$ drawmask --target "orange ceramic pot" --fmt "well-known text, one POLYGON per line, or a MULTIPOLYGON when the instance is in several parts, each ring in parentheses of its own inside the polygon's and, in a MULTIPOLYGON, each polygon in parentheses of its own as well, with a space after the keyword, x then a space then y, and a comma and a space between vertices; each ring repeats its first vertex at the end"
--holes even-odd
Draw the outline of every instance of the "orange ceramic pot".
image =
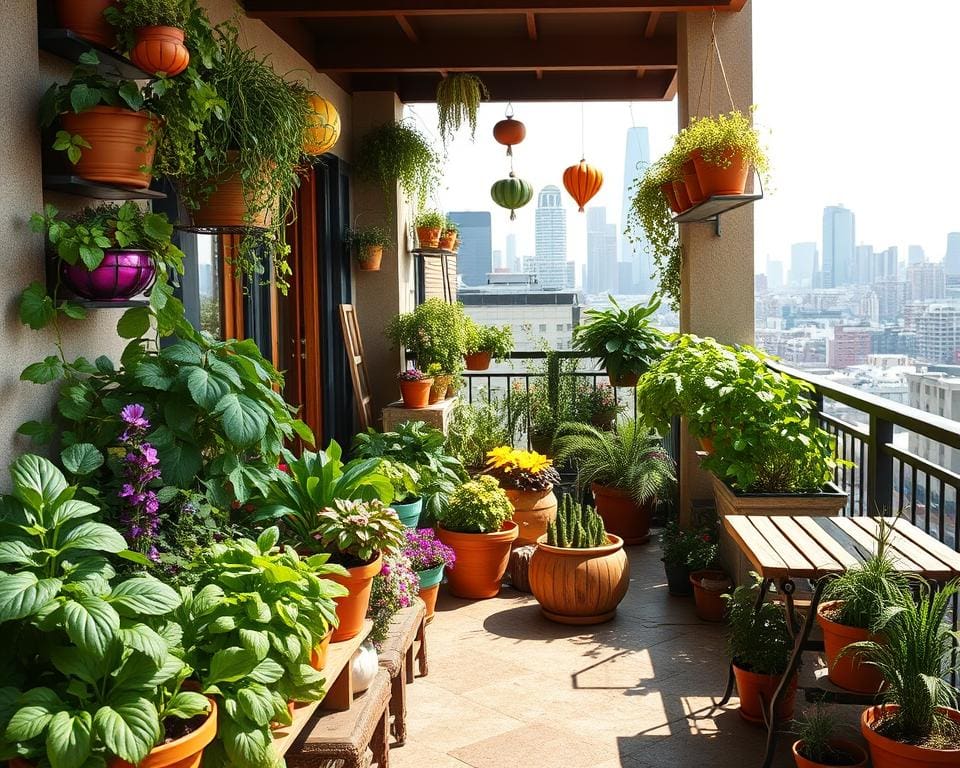
POLYGON ((729 150, 724 157, 730 162, 726 167, 710 163, 704 160, 701 150, 697 149, 692 151, 690 156, 695 166, 698 182, 704 197, 710 197, 716 195, 734 195, 743 194, 745 189, 749 166, 742 154, 739 150, 729 150))
POLYGON ((439 239, 439 248, 453 251, 457 238, 457 234, 453 231, 448 233, 443 233, 439 239))
POLYGON ((359 261, 359 269, 362 271, 380 271, 381 264, 383 253, 383 246, 366 246, 359 261))
POLYGON ((418 243, 421 248, 437 248, 439 245, 439 241, 441 233, 441 229, 437 227, 416 227, 418 243))
POLYGON ((448 585, 451 593, 458 597, 470 599, 483 599, 495 597, 500 591, 502 579, 507 567, 512 545, 518 534, 518 525, 511 520, 505 522, 499 531, 488 533, 465 533, 446 530, 442 525, 438 527, 437 535, 441 541, 454 549, 456 556, 456 566, 447 572, 448 585))
POLYGON ((399 381, 400 390, 404 405, 404 407, 412 409, 426 408, 429 404, 431 390, 434 382, 434 378, 425 378, 417 381, 399 381))
POLYGON ((603 519, 606 530, 622 538, 625 544, 630 545, 647 543, 650 537, 650 526, 653 504, 637 505, 627 493, 618 488, 593 483, 591 487, 597 512, 603 519))
POLYGON ((467 370, 478 371, 487 370, 490 365, 492 356, 490 352, 476 352, 465 356, 465 366, 467 370))
POLYGON ((841 656, 841 652, 846 646, 856 642, 878 639, 865 629, 843 625, 829 619, 822 613, 838 607, 839 601, 822 603, 818 608, 817 621, 822 630, 824 639, 824 650, 828 665, 828 674, 831 682, 844 689, 865 694, 877 694, 884 685, 883 677, 877 669, 862 662, 857 654, 846 654, 841 656))
POLYGON ((185 34, 183 30, 168 26, 148 26, 135 29, 135 44, 130 53, 131 60, 141 69, 152 74, 173 77, 183 72, 188 66, 190 59, 189 51, 184 42, 185 34))
POLYGON ((661 190, 671 210, 676 214, 682 213, 672 182, 667 182, 661 185, 661 190))
POLYGON ((562 548, 547 544, 545 535, 541 536, 529 562, 528 574, 530 590, 539 603, 545 618, 564 624, 584 625, 601 623, 612 619, 629 586, 629 564, 623 549, 623 541, 617 536, 608 534, 609 545, 595 548, 562 548))
POLYGON ((441 565, 426 570, 417 572, 420 587, 419 595, 425 606, 425 621, 431 622, 434 616, 439 587, 442 580, 445 568, 441 565))
POLYGON ((519 526, 519 532, 513 546, 536 544, 540 538, 546 534, 549 523, 556 519, 558 502, 552 485, 548 489, 541 491, 530 491, 511 489, 504 489, 514 509, 513 520, 519 526))
MULTIPOLYGON (((211 709, 206 719, 200 727, 185 736, 168 743, 157 746, 138 764, 137 768, 199 768, 205 747, 213 741, 217 734, 218 723, 217 714, 217 705, 214 699, 208 697, 211 709)), ((118 758, 113 758, 109 763, 110 768, 133 768, 132 764, 118 758)))
MULTIPOLYGON (((831 740, 829 743, 832 749, 847 755, 857 762, 845 764, 853 768, 867 768, 867 755, 863 748, 852 742, 845 740, 831 740)), ((792 751, 797 768, 830 768, 830 766, 807 759, 800 752, 803 747, 803 741, 795 741, 792 747, 792 751)))
MULTIPOLYGON (((765 725, 764 711, 772 699, 781 680, 781 676, 759 674, 748 671, 734 664, 733 666, 740 703, 739 713, 742 718, 751 724, 765 725)), ((793 718, 796 689, 798 676, 795 674, 777 708, 775 715, 777 722, 784 722, 793 718)))
MULTIPOLYGON (((861 715, 861 733, 867 741, 873 768, 945 768, 949 766, 956 768, 960 763, 960 749, 934 749, 919 747, 902 743, 878 734, 874 728, 879 721, 898 709, 898 705, 886 705, 867 708, 861 715)), ((960 711, 943 707, 938 709, 960 727, 960 711)))
POLYGON ((673 187, 681 213, 692 207, 692 204, 688 195, 685 184, 682 179, 673 182, 673 187))
POLYGON ((688 158, 682 165, 683 182, 689 199, 692 205, 697 205, 702 202, 705 198, 701 189, 697 175, 695 165, 692 159, 688 158))
POLYGON ((339 620, 338 628, 334 629, 331 639, 332 642, 341 642, 355 637, 362 630, 369 603, 373 577, 379 574, 382 564, 382 556, 378 554, 375 560, 367 564, 349 568, 347 576, 331 575, 330 579, 346 587, 349 591, 346 596, 335 598, 337 615, 339 620))
POLYGON ((313 668, 319 671, 323 669, 326 663, 329 646, 333 633, 333 629, 330 629, 324 636, 311 652, 311 656, 310 663, 313 668))
POLYGON ((156 123, 155 118, 147 112, 107 106, 98 106, 78 114, 66 112, 60 116, 63 129, 70 133, 82 136, 91 146, 82 150, 80 159, 74 167, 77 175, 87 180, 141 189, 149 187, 152 177, 149 169, 153 162, 156 146, 151 134, 156 123))
POLYGON ((116 36, 115 29, 107 21, 103 14, 106 9, 114 4, 114 0, 56 0, 55 7, 57 17, 60 25, 88 40, 110 48, 116 44, 116 36))
MULTIPOLYGON (((192 215, 194 225, 204 227, 243 227, 266 228, 270 222, 270 211, 273 201, 265 200, 263 206, 254 211, 248 221, 247 216, 247 201, 244 188, 239 173, 228 173, 213 182, 217 188, 208 198, 192 215)), ((237 151, 228 151, 227 156, 227 164, 234 164, 237 160, 237 151)))
POLYGON ((689 578, 694 590, 696 615, 703 621, 718 623, 723 621, 726 613, 726 603, 722 596, 728 591, 731 585, 728 576, 721 570, 699 570, 691 573, 689 578), (711 585, 715 584, 723 588, 712 588, 704 586, 705 579, 711 585))
POLYGON ((702 450, 709 455, 713 453, 714 449, 713 438, 711 437, 699 437, 699 443, 702 450))

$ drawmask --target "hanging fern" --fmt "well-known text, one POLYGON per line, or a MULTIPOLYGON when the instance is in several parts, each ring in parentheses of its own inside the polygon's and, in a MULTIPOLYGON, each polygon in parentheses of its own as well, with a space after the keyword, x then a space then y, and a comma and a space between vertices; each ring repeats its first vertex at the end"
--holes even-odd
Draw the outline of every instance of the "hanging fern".
POLYGON ((489 94, 483 82, 475 75, 460 73, 443 78, 438 85, 436 97, 439 116, 439 130, 445 145, 465 122, 469 123, 472 142, 475 137, 478 107, 481 101, 489 99, 489 94))
POLYGON ((415 127, 405 122, 383 124, 369 132, 362 140, 356 156, 356 169, 360 178, 381 184, 386 198, 388 212, 392 210, 391 199, 399 182, 401 189, 416 206, 417 210, 422 210, 428 198, 438 185, 440 173, 440 158, 426 137, 415 127))

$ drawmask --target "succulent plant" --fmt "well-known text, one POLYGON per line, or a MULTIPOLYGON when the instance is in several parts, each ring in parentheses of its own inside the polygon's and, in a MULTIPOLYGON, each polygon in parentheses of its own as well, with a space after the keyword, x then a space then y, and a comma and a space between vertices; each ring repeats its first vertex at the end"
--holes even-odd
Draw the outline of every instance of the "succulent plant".
POLYGON ((547 544, 555 547, 584 549, 605 546, 609 543, 602 519, 592 506, 577 503, 570 494, 564 494, 559 506, 556 519, 550 522, 547 529, 547 544))

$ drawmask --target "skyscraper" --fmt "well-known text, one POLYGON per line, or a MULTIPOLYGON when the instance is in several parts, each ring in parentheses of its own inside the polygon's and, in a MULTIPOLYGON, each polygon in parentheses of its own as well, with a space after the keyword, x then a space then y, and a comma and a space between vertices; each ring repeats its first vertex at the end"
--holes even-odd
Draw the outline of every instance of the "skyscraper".
POLYGON ((873 257, 873 269, 872 278, 874 282, 882 279, 891 280, 896 280, 899 274, 898 263, 898 246, 890 246, 886 250, 879 252, 874 252, 873 257))
POLYGON ((458 225, 460 232, 460 245, 457 261, 457 270, 464 284, 471 286, 478 286, 487 284, 487 274, 492 271, 492 249, 491 212, 450 212, 447 217, 458 225))
POLYGON ((522 271, 522 265, 517 253, 517 241, 516 234, 511 233, 506 236, 506 268, 510 271, 518 273, 522 271))
POLYGON ((566 213, 563 207, 560 189, 552 184, 541 189, 535 214, 535 255, 533 261, 533 271, 541 288, 550 289, 560 289, 573 286, 568 284, 570 276, 567 264, 566 239, 566 213))
POLYGON ((768 289, 772 291, 777 290, 783 287, 783 262, 778 260, 772 260, 768 258, 766 271, 767 279, 768 289))
POLYGON ((587 253, 586 278, 583 288, 588 293, 616 293, 618 286, 617 245, 616 224, 606 222, 606 207, 588 207, 586 213, 587 237, 587 253))
POLYGON ((906 281, 909 286, 909 301, 944 300, 946 286, 944 270, 942 264, 916 264, 907 268, 906 273, 906 281))
POLYGON ((841 287, 850 284, 855 278, 855 217, 852 211, 842 206, 825 206, 823 214, 823 249, 822 288, 841 287))
MULTIPOLYGON (((626 230, 629 217, 631 198, 630 190, 634 180, 643 174, 650 162, 649 133, 647 127, 630 127, 627 132, 625 150, 623 196, 620 232, 626 230)), ((644 293, 654 290, 651 275, 653 271, 652 259, 647 250, 647 242, 641 231, 634 231, 632 236, 639 238, 636 243, 631 243, 625 234, 620 236, 620 261, 631 264, 631 285, 620 284, 620 290, 624 292, 636 291, 644 293)))
POLYGON ((956 275, 960 275, 960 232, 952 232, 947 234, 947 247, 943 262, 945 273, 952 276, 956 275))
POLYGON ((813 288, 815 284, 815 276, 818 270, 818 255, 817 244, 813 242, 794 243, 791 247, 791 257, 789 273, 789 283, 791 287, 804 288, 813 288))
POLYGON ((908 255, 907 262, 908 266, 925 263, 926 261, 925 253, 923 247, 919 245, 912 244, 908 246, 908 255))

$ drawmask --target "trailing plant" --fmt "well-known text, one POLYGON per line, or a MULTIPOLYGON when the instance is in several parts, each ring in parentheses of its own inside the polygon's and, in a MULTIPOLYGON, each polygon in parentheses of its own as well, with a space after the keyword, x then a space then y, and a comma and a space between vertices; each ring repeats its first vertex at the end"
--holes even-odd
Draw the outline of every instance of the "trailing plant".
POLYGON ((738 586, 731 595, 723 595, 728 605, 727 619, 728 625, 728 649, 733 663, 742 669, 762 675, 781 675, 786 672, 793 647, 793 642, 784 611, 777 603, 765 602, 757 609, 756 600, 759 589, 759 577, 753 573, 754 584, 738 586))
POLYGON ((439 522, 446 530, 468 533, 486 533, 499 531, 503 525, 513 515, 513 508, 509 500, 495 478, 488 475, 482 475, 461 485, 450 498, 450 503, 441 515, 439 522))
POLYGON ((607 310, 587 309, 584 314, 587 323, 576 326, 573 333, 573 347, 598 360, 598 367, 606 368, 611 378, 616 381, 626 374, 642 374, 664 352, 665 334, 650 324, 649 318, 660 308, 660 298, 654 295, 646 307, 638 304, 622 310, 611 294, 608 298, 613 307, 607 310))
POLYGON ((402 121, 382 125, 373 129, 360 140, 356 155, 356 171, 361 179, 379 184, 383 190, 388 216, 396 207, 394 198, 398 182, 402 190, 418 211, 422 209, 430 195, 439 184, 440 158, 428 139, 413 125, 402 121))
POLYGON ((419 368, 425 368, 433 363, 439 364, 444 373, 455 373, 463 368, 463 360, 467 347, 469 321, 460 302, 450 303, 438 298, 431 298, 416 307, 413 311, 394 316, 384 332, 396 347, 408 350, 413 354, 419 368))
POLYGON ((510 442, 510 432, 506 422, 504 404, 500 398, 493 398, 488 401, 481 395, 472 403, 458 401, 453 408, 446 438, 447 450, 460 461, 463 466, 477 470, 484 464, 487 453, 497 447, 510 442))
POLYGON ((332 506, 326 508, 319 514, 316 536, 322 547, 341 563, 350 566, 372 562, 378 555, 388 555, 399 551, 403 545, 405 529, 395 511, 380 500, 360 501, 344 499, 334 499, 332 506))
POLYGON ((447 224, 447 220, 444 214, 435 210, 420 211, 416 216, 414 222, 414 226, 418 228, 427 228, 443 230, 447 224))
POLYGON ((436 97, 439 120, 439 131, 444 144, 451 139, 464 123, 469 124, 471 141, 475 139, 477 120, 477 114, 480 102, 489 99, 489 94, 482 80, 477 76, 466 73, 455 73, 442 78, 437 87, 436 97))
POLYGON ((577 503, 571 495, 564 493, 558 509, 557 517, 548 523, 546 543, 552 546, 564 548, 594 548, 607 546, 609 542, 602 518, 598 515, 593 507, 577 503))
POLYGON ((385 248, 392 242, 384 229, 374 226, 360 229, 347 229, 345 236, 345 240, 348 246, 353 249, 357 261, 362 263, 367 260, 367 250, 377 247, 385 248))
POLYGON ((690 125, 684 132, 683 146, 687 152, 693 149, 699 149, 705 162, 724 168, 731 166, 733 152, 741 153, 745 161, 759 172, 762 178, 766 178, 769 171, 769 163, 765 150, 761 144, 759 131, 753 126, 752 119, 753 107, 747 115, 738 110, 734 110, 729 113, 691 119, 690 125))
POLYGON ((494 477, 503 488, 525 491, 545 491, 560 482, 559 474, 549 458, 535 451, 519 450, 507 445, 494 448, 486 454, 487 460, 483 471, 488 475, 494 477))
POLYGON ((415 572, 423 571, 439 567, 451 568, 455 565, 456 558, 454 550, 437 538, 434 529, 427 528, 419 529, 406 529, 404 533, 406 541, 402 554, 415 572))
POLYGON ((515 344, 512 330, 509 325, 498 326, 477 324, 470 320, 467 327, 467 336, 466 349, 468 354, 487 352, 498 362, 503 362, 509 358, 514 349, 515 344))
POLYGON ((369 614, 373 624, 370 632, 369 638, 379 650, 389 635, 390 624, 393 618, 400 610, 410 607, 419 593, 420 583, 409 562, 404 556, 395 554, 385 558, 379 574, 373 578, 370 595, 369 614))

